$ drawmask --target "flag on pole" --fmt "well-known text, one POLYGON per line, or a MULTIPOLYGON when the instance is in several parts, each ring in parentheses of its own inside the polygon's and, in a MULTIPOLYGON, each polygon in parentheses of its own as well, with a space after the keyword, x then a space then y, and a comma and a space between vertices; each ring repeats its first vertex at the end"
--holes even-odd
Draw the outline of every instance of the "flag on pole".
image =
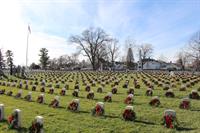
POLYGON ((28 26, 28 30, 31 35, 31 29, 29 24, 28 26))

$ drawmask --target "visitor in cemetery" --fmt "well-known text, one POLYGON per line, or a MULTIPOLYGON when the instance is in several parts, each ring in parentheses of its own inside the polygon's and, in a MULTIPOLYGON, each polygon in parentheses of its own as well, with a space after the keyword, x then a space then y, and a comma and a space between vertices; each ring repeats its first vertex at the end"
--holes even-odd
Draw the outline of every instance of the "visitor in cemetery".
POLYGON ((96 106, 92 109, 92 115, 95 116, 103 116, 105 112, 104 107, 104 103, 102 102, 98 102, 97 104, 96 102, 96 106))
POLYGON ((79 106, 80 102, 79 99, 73 99, 69 104, 67 108, 69 110, 74 112, 78 112, 80 108, 80 104, 79 106))

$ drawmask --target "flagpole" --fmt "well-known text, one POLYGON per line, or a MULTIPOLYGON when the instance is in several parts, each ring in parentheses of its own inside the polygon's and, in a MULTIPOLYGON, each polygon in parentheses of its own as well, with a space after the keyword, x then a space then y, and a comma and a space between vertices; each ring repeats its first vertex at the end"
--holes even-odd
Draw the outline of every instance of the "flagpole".
POLYGON ((26 67, 27 69, 28 61, 28 48, 29 36, 29 30, 27 36, 27 41, 26 54, 26 67))

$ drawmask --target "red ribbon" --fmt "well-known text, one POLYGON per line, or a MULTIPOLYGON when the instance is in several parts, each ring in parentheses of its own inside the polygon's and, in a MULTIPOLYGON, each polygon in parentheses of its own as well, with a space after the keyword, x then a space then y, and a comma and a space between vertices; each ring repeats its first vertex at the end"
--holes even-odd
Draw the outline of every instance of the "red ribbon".
POLYGON ((174 128, 173 124, 173 120, 172 115, 168 115, 166 116, 165 117, 165 121, 167 129, 168 128, 174 128))

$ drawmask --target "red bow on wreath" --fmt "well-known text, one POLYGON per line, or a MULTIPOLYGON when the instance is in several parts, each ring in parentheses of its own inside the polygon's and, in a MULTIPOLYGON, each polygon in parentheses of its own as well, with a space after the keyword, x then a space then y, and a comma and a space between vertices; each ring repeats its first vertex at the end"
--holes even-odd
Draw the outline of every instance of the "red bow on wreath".
POLYGON ((14 119, 14 116, 12 115, 8 117, 8 121, 9 125, 14 119))
POLYGON ((166 127, 169 128, 174 128, 173 123, 173 119, 171 115, 166 115, 168 116, 165 116, 166 127))
POLYGON ((98 105, 96 107, 96 115, 99 115, 102 111, 101 107, 102 106, 98 105))

